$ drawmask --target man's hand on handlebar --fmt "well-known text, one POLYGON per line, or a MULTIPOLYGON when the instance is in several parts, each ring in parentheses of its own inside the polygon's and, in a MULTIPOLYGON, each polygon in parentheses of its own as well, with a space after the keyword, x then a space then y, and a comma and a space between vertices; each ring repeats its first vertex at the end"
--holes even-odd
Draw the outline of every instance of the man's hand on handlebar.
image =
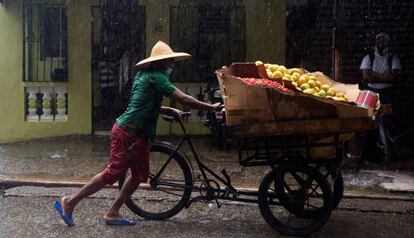
POLYGON ((182 117, 183 111, 180 110, 175 108, 170 108, 170 112, 168 114, 172 115, 173 116, 178 120, 182 120, 182 117))
POLYGON ((219 103, 212 104, 212 109, 210 110, 216 111, 220 111, 223 107, 224 109, 224 105, 223 104, 218 102, 219 103))

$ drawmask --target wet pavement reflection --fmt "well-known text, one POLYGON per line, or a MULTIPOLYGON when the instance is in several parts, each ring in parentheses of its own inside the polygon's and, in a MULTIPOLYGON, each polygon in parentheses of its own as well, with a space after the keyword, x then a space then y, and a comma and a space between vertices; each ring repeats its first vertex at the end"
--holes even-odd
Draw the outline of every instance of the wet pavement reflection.
MULTIPOLYGON (((0 145, 0 175, 12 178, 25 178, 34 179, 38 178, 52 180, 61 180, 82 181, 87 180, 100 171, 106 166, 107 158, 109 154, 110 144, 110 136, 70 136, 56 138, 40 139, 18 143, 0 145)), ((223 150, 214 145, 212 138, 208 137, 194 137, 193 143, 203 162, 214 171, 220 174, 221 169, 226 169, 232 180, 235 185, 241 185, 249 187, 256 187, 261 179, 269 169, 264 167, 244 168, 238 164, 237 152, 235 149, 223 150)), ((182 149, 195 166, 189 147, 185 145, 182 149)), ((159 137, 158 140, 177 142, 179 137, 159 137)))
MULTIPOLYGON (((55 181, 86 181, 96 174, 100 172, 105 168, 110 148, 110 136, 69 136, 63 137, 31 140, 26 142, 6 144, 0 145, 0 179, 3 177, 18 179, 41 179, 55 181)), ((221 175, 221 170, 225 169, 230 176, 235 187, 257 188, 262 178, 271 169, 268 167, 261 166, 251 167, 244 167, 239 165, 238 154, 235 146, 230 147, 225 150, 214 144, 212 137, 206 136, 193 136, 192 139, 194 146, 202 161, 215 172, 221 175)), ((363 171, 356 173, 346 170, 343 173, 346 186, 355 186, 365 188, 374 188, 378 184, 382 182, 386 182, 390 179, 386 177, 380 177, 374 173, 367 173, 363 171)), ((166 137, 160 137, 156 140, 168 141, 173 144, 178 143, 180 138, 177 136, 170 136, 166 137)), ((191 152, 188 146, 184 145, 182 149, 192 163, 194 168, 196 165, 191 152)))
MULTIPOLYGON (((121 210, 122 214, 136 221, 138 225, 131 227, 111 227, 104 224, 102 217, 117 191, 113 189, 104 189, 81 202, 74 213, 75 227, 67 227, 59 218, 53 208, 53 201, 64 194, 74 193, 75 188, 16 187, 16 188, 6 190, 5 196, 0 196, 0 223, 1 237, 140 237, 204 237, 208 238, 213 237, 284 237, 272 229, 263 219, 257 205, 235 204, 224 203, 220 209, 213 203, 193 203, 189 209, 185 209, 175 216, 165 221, 154 221, 144 220, 135 215, 124 206, 121 210)), ((341 203, 339 209, 333 212, 330 219, 321 229, 308 237, 359 237, 363 238, 380 237, 408 237, 413 231, 412 221, 414 217, 413 211, 414 203, 409 202, 382 200, 344 199, 341 203)))

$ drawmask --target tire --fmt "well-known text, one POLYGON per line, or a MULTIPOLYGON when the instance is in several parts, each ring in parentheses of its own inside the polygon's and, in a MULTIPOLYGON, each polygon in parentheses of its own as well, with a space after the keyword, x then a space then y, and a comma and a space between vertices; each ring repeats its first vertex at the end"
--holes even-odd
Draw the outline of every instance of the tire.
POLYGON ((344 183, 341 171, 337 171, 333 168, 328 168, 329 173, 328 175, 330 178, 333 183, 333 185, 331 184, 333 195, 333 209, 336 209, 338 206, 343 197, 344 189, 344 183))
MULTIPOLYGON (((179 153, 174 153, 167 165, 166 162, 174 150, 170 146, 160 143, 154 143, 150 149, 150 173, 147 186, 143 185, 138 188, 137 190, 125 203, 130 210, 139 216, 149 220, 162 220, 167 219, 179 213, 188 203, 191 195, 193 183, 191 172, 187 163, 183 157, 179 153), (154 177, 164 164, 166 166, 158 178, 154 177), (167 185, 159 185, 160 182, 167 182, 171 183, 167 185)), ((119 187, 121 188, 125 180, 125 176, 119 180, 119 187)))
POLYGON ((278 167, 267 174, 263 179, 259 187, 258 200, 260 211, 266 222, 273 228, 283 234, 297 236, 306 236, 320 229, 326 222, 329 218, 332 210, 333 200, 332 192, 329 184, 323 175, 320 174, 317 170, 307 166, 300 166, 287 164, 278 167), (294 180, 293 175, 300 178, 294 180), (311 196, 315 191, 317 196, 311 196), (287 223, 283 221, 287 219, 287 223), (310 188, 315 189, 310 191, 310 188))
MULTIPOLYGON (((330 186, 332 192, 333 200, 332 206, 332 210, 336 209, 342 199, 344 191, 344 185, 343 178, 341 172, 341 171, 336 170, 332 165, 328 164, 325 166, 319 167, 318 171, 326 180, 330 186)), ((318 216, 320 212, 318 209, 314 209, 316 210, 309 211, 305 213, 308 218, 318 216)))
POLYGON ((318 166, 315 164, 310 164, 311 167, 316 168, 317 168, 319 172, 323 175, 328 182, 330 184, 333 195, 333 209, 336 209, 343 197, 344 189, 344 183, 341 171, 336 169, 333 165, 332 165, 328 163, 324 166, 318 166))

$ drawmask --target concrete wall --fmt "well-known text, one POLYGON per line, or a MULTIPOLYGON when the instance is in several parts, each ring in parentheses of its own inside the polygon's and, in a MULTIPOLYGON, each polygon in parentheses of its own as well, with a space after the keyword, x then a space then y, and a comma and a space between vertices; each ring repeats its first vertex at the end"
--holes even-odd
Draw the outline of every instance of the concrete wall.
POLYGON ((68 9, 68 60, 68 68, 69 78, 68 83, 24 83, 22 79, 23 39, 22 4, 22 0, 8 1, 6 7, 0 7, 0 52, 3 52, 0 56, 0 122, 0 143, 31 139, 35 138, 59 136, 74 134, 88 134, 92 132, 91 117, 91 52, 90 48, 91 40, 90 6, 91 1, 71 0, 68 9), (25 86, 56 86, 58 85, 67 86, 68 90, 68 120, 61 122, 29 122, 25 121, 24 103, 24 90, 25 86))
POLYGON ((286 0, 244 0, 243 2, 246 7, 246 61, 251 62, 258 60, 262 60, 263 62, 267 62, 281 64, 285 64, 285 52, 286 42, 285 38, 286 34, 286 0))
MULTIPOLYGON (((31 139, 35 138, 59 136, 74 134, 90 134, 92 130, 92 102, 91 89, 92 85, 91 60, 91 5, 97 5, 99 1, 74 0, 68 1, 68 70, 69 78, 68 83, 24 83, 22 79, 23 33, 22 0, 7 1, 6 7, 0 7, 0 59, 0 143, 31 139), (24 101, 24 86, 53 86, 62 85, 68 87, 68 120, 63 122, 25 122, 24 101)), ((285 41, 285 0, 245 0, 241 3, 246 6, 246 61, 262 60, 266 62, 284 63, 285 41)), ((147 56, 149 54, 153 45, 159 40, 169 42, 170 30, 169 21, 170 7, 178 4, 179 0, 140 0, 139 4, 146 6, 147 22, 146 38, 147 56)), ((202 123, 188 123, 188 132, 195 134, 204 134, 209 132, 202 123)), ((178 133, 177 127, 161 121, 158 127, 158 134, 178 133)), ((185 83, 176 83, 179 88, 204 86, 203 84, 185 83)), ((165 99, 164 105, 169 105, 169 99, 165 99)))
MULTIPOLYGON (((268 62, 283 64, 285 60, 286 12, 286 0, 243 0, 241 5, 244 5, 246 10, 246 61, 251 61, 262 60, 268 62)), ((170 6, 178 6, 179 0, 165 0, 161 1, 147 0, 139 0, 140 4, 146 6, 147 18, 147 54, 149 54, 153 45, 159 40, 169 42, 170 30, 169 26, 170 6), (157 25, 162 25, 162 32, 153 30, 157 25)))
MULTIPOLYGON (((281 64, 285 63, 286 8, 286 4, 285 0, 244 0, 241 4, 245 6, 246 12, 246 62, 253 62, 257 60, 281 64)), ((165 0, 161 1, 147 0, 141 0, 138 2, 146 7, 147 19, 146 42, 146 48, 147 56, 149 56, 152 47, 159 39, 170 43, 170 27, 169 23, 170 11, 170 6, 178 6, 179 0, 165 0)), ((180 134, 180 129, 175 125, 159 120, 157 134, 165 135, 170 133, 175 134, 180 134)), ((206 134, 210 133, 209 129, 198 122, 186 124, 188 132, 192 134, 206 134)), ((182 90, 187 87, 205 87, 205 84, 199 83, 176 83, 176 86, 182 90)), ((162 104, 169 106, 169 100, 167 97, 162 104)), ((176 67, 180 67, 178 63, 176 67)))
POLYGON ((17 134, 22 135, 24 132, 21 127, 24 120, 24 110, 22 74, 22 20, 21 1, 9 1, 6 6, 0 7, 0 81, 1 85, 0 90, 0 142, 15 136, 17 134))

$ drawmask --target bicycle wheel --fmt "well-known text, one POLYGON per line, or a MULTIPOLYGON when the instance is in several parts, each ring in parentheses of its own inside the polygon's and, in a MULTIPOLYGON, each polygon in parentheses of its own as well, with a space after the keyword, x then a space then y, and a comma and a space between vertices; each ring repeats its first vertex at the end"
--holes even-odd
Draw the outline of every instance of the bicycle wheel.
MULTIPOLYGON (((150 151, 150 172, 148 180, 148 184, 141 185, 133 195, 126 202, 127 207, 136 214, 146 219, 155 220, 163 220, 171 217, 177 214, 187 205, 191 195, 193 182, 191 172, 185 159, 177 153, 172 154, 174 150, 165 145, 156 143, 151 146, 150 151)), ((119 182, 120 187, 124 184, 125 176, 119 182)))
POLYGON ((317 170, 307 166, 301 166, 288 164, 282 165, 267 174, 263 179, 259 188, 258 201, 261 214, 268 224, 281 233, 286 235, 303 236, 310 234, 320 229, 330 217, 333 202, 332 193, 330 186, 326 179, 317 170))

